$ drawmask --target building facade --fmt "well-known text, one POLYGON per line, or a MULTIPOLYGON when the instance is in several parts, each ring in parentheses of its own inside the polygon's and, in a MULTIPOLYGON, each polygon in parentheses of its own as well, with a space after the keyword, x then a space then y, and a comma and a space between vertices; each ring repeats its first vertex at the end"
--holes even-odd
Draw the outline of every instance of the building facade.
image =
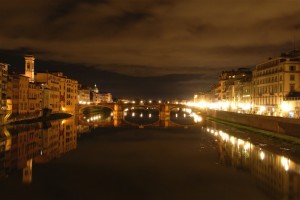
POLYGON ((46 94, 43 93, 43 98, 44 102, 43 104, 43 108, 46 108, 52 110, 53 113, 56 113, 60 111, 61 110, 60 97, 60 77, 51 74, 47 72, 43 73, 37 73, 35 77, 35 81, 39 84, 43 86, 43 88, 46 88, 46 94))
POLYGON ((48 102, 43 105, 43 107, 46 107, 52 110, 52 112, 64 112, 73 113, 75 112, 78 99, 78 81, 69 78, 63 75, 63 73, 59 72, 51 73, 45 72, 41 72, 43 73, 37 73, 36 76, 36 81, 40 84, 45 86, 44 88, 44 92, 43 99, 44 97, 44 102, 48 102), (48 98, 50 99, 45 99, 48 98))
POLYGON ((35 81, 34 72, 34 63, 35 59, 34 56, 30 55, 28 55, 24 57, 25 59, 25 74, 23 74, 29 78, 29 82, 33 82, 35 81))
MULTIPOLYGON (((256 113, 267 114, 277 116, 286 116, 288 113, 288 109, 284 101, 287 100, 300 97, 300 52, 295 50, 290 52, 283 54, 279 57, 271 58, 263 63, 257 64, 253 73, 253 79, 252 83, 253 87, 253 94, 252 92, 253 99, 254 109, 256 113)), ((297 108, 298 113, 300 108, 297 108)))
POLYGON ((28 114, 28 99, 29 83, 29 79, 27 76, 21 75, 12 75, 12 99, 12 114, 15 115, 21 115, 28 114))
POLYGON ((8 64, 2 63, 0 63, 0 124, 3 124, 5 115, 6 115, 7 105, 7 91, 8 73, 8 64))

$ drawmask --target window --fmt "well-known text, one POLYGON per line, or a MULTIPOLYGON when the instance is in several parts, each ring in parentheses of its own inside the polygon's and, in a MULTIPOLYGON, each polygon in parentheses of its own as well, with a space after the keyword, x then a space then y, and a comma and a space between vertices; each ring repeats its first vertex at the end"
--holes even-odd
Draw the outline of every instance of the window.
POLYGON ((279 89, 279 92, 282 92, 282 85, 280 83, 279 87, 280 85, 279 89))
POLYGON ((290 84, 290 92, 294 92, 295 90, 295 84, 290 84))
POLYGON ((292 74, 290 76, 290 81, 294 81, 295 80, 295 76, 296 75, 292 74))
POLYGON ((289 66, 289 70, 291 71, 295 71, 296 70, 296 66, 289 66))

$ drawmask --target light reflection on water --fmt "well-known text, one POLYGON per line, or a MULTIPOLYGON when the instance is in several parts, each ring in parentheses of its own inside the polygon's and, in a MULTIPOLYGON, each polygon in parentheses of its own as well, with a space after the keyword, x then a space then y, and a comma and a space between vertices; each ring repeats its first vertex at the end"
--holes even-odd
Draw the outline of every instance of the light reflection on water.
MULTIPOLYGON (((33 165, 45 163, 60 157, 64 154, 77 148, 77 140, 80 135, 89 132, 92 126, 80 123, 75 117, 58 121, 53 121, 46 123, 40 123, 7 127, 0 127, 0 179, 7 176, 16 171, 22 171, 22 177, 21 181, 26 184, 32 183, 33 165)), ((214 137, 218 145, 217 151, 220 157, 220 163, 250 172, 253 177, 255 177, 258 186, 276 199, 300 199, 300 167, 299 162, 286 155, 281 155, 266 149, 264 145, 254 145, 251 141, 236 137, 224 130, 211 127, 203 127, 202 132, 208 133, 214 137)), ((112 122, 111 116, 105 119, 101 117, 96 118, 90 115, 95 119, 93 123, 97 121, 112 122)))
POLYGON ((221 164, 250 172, 253 177, 255 177, 258 187, 266 192, 275 199, 300 199, 300 165, 298 161, 297 162, 293 160, 286 155, 280 155, 272 152, 264 148, 265 145, 255 145, 249 141, 234 136, 220 129, 217 129, 213 127, 207 127, 202 129, 213 136, 218 145, 218 149, 217 149, 220 159, 221 164))
POLYGON ((166 122, 166 127, 174 125, 174 126, 195 125, 201 123, 203 120, 201 115, 192 111, 191 109, 183 108, 179 108, 171 110, 171 112, 167 114, 165 113, 161 113, 157 108, 151 107, 131 107, 124 109, 121 119, 115 119, 113 111, 111 114, 102 112, 86 115, 80 116, 79 121, 84 124, 96 127, 101 126, 127 126, 125 125, 134 126, 144 125, 151 126, 161 126, 161 121, 166 122))
POLYGON ((11 126, 2 126, 0 132, 0 178, 8 176, 10 173, 22 170, 22 182, 28 184, 32 182, 32 165, 46 163, 53 159, 58 158, 62 155, 77 148, 77 124, 74 118, 70 118, 59 121, 53 121, 45 123, 40 123, 11 126))

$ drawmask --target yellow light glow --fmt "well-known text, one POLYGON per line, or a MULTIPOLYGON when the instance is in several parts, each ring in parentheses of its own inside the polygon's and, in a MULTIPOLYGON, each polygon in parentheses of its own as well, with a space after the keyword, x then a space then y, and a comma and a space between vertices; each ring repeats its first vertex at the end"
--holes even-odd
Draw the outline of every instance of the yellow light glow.
POLYGON ((232 135, 230 138, 230 142, 234 145, 235 143, 235 139, 232 135))
POLYGON ((246 142, 244 146, 244 150, 246 151, 250 149, 251 145, 249 142, 246 142))
POLYGON ((264 106, 260 106, 259 111, 261 113, 265 112, 266 111, 266 107, 264 106))
POLYGON ((232 102, 231 105, 231 109, 236 110, 237 108, 237 107, 236 103, 232 102))
POLYGON ((262 150, 260 153, 260 159, 263 160, 264 160, 265 156, 265 154, 262 150))
POLYGON ((290 170, 289 169, 290 160, 286 158, 283 156, 281 158, 281 163, 285 170, 286 171, 290 170))
POLYGON ((284 112, 288 112, 292 110, 292 106, 288 103, 286 102, 282 102, 281 107, 284 112))
POLYGON ((239 139, 238 140, 238 147, 240 145, 244 145, 245 142, 243 141, 245 140, 239 139))

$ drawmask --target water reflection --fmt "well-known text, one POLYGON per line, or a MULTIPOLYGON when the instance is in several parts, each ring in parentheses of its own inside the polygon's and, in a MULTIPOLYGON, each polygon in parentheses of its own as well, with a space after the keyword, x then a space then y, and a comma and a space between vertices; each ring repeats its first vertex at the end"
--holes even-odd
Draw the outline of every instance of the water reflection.
POLYGON ((116 127, 137 126, 142 127, 146 126, 165 127, 172 127, 189 126, 198 124, 203 122, 202 116, 198 113, 192 112, 192 110, 184 108, 175 109, 168 113, 160 112, 157 108, 153 107, 145 107, 141 106, 139 107, 130 107, 125 109, 124 112, 118 113, 108 113, 102 112, 85 115, 78 116, 78 120, 80 125, 85 125, 91 127, 103 127, 112 126, 116 127))
POLYGON ((77 146, 77 125, 74 117, 60 121, 53 121, 45 123, 40 123, 2 127, 0 131, 0 178, 3 177, 9 176, 10 173, 21 170, 22 172, 22 179, 23 183, 32 183, 32 168, 33 164, 37 164, 46 163, 53 159, 58 158, 62 155, 76 148, 77 146))
POLYGON ((175 108, 177 109, 173 109, 170 113, 170 120, 175 123, 178 124, 192 125, 193 124, 202 122, 203 119, 202 119, 201 115, 198 114, 192 111, 192 109, 188 108, 175 108))
POLYGON ((221 163, 227 166, 231 166, 235 168, 250 172, 255 178, 257 182, 257 185, 275 199, 300 199, 300 164, 285 155, 276 154, 259 145, 255 145, 249 141, 233 136, 219 129, 216 129, 212 127, 208 127, 203 130, 214 136, 215 140, 218 144, 218 151, 221 163))
POLYGON ((124 121, 129 124, 134 125, 150 125, 155 123, 159 121, 159 111, 157 108, 151 107, 131 107, 124 110, 124 121))

